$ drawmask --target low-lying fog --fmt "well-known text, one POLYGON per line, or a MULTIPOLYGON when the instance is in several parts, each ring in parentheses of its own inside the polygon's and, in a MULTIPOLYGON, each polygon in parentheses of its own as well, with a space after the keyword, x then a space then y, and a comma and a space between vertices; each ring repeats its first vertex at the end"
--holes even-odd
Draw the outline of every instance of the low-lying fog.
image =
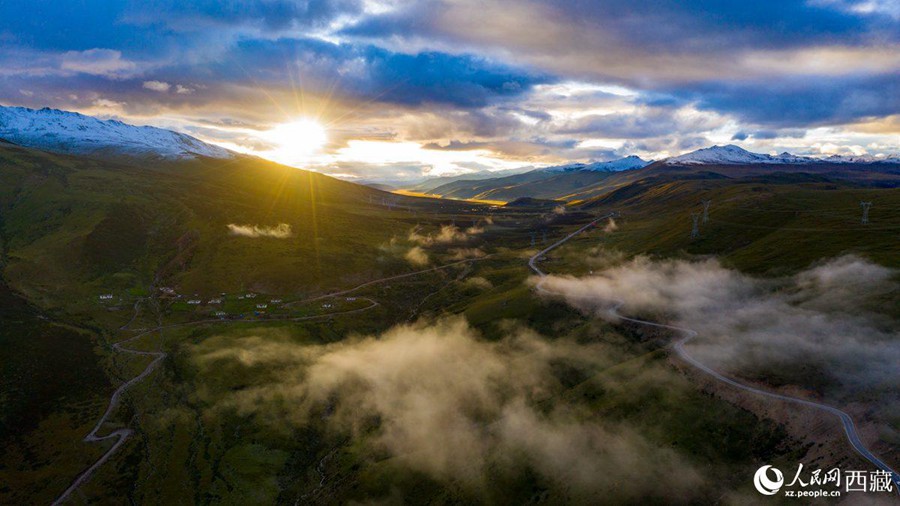
MULTIPOLYGON (((524 466, 577 497, 589 498, 599 491, 615 489, 622 499, 690 497, 704 482, 702 474, 674 449, 655 445, 627 424, 608 421, 579 403, 562 400, 565 389, 553 368, 562 363, 593 371, 618 363, 611 345, 565 338, 547 339, 520 325, 509 323, 501 340, 488 341, 459 316, 395 327, 377 336, 362 336, 327 345, 299 344, 277 333, 211 338, 195 346, 192 353, 202 375, 252 372, 256 378, 248 387, 208 400, 212 410, 236 411, 290 434, 290 428, 325 422, 329 431, 349 434, 411 468, 438 480, 476 491, 492 486, 485 481, 486 472, 515 472, 524 466)), ((895 310, 898 285, 895 272, 852 256, 835 259, 786 279, 762 280, 726 268, 714 260, 695 262, 639 258, 627 261, 613 255, 606 259, 614 264, 589 277, 550 276, 544 285, 553 295, 590 315, 609 317, 608 307, 621 302, 621 313, 659 319, 696 330, 700 336, 687 346, 691 355, 728 374, 771 382, 797 382, 834 401, 878 400, 882 416, 896 403, 900 378, 900 335, 895 320, 883 313, 895 310)), ((670 380, 657 368, 655 382, 670 380)))

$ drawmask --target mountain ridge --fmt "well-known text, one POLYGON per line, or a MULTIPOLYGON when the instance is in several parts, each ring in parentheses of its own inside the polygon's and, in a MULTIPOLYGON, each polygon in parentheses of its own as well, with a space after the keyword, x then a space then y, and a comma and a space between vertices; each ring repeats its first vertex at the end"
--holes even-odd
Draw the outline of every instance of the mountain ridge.
POLYGON ((832 155, 820 158, 816 157, 797 155, 786 152, 776 155, 762 154, 749 151, 733 144, 722 146, 716 145, 662 160, 665 165, 705 165, 782 164, 786 165, 797 164, 827 163, 846 164, 900 163, 900 157, 893 156, 882 158, 877 158, 870 155, 832 155))
POLYGON ((607 172, 615 172, 642 168, 654 162, 652 161, 647 161, 635 155, 630 155, 625 157, 607 161, 586 163, 577 163, 558 166, 547 167, 536 170, 547 172, 563 172, 584 171, 607 172))
POLYGON ((206 143, 186 134, 156 127, 131 125, 115 119, 104 120, 75 112, 46 108, 40 109, 0 106, 0 138, 19 145, 64 154, 103 156, 150 157, 176 160, 202 157, 226 159, 235 157, 235 153, 220 147, 206 143))

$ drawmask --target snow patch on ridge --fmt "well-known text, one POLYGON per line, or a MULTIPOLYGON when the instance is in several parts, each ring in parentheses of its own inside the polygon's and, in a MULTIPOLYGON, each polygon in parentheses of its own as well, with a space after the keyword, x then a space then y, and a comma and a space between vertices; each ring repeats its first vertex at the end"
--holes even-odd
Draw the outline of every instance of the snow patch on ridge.
POLYGON ((178 159, 193 158, 199 156, 217 158, 230 158, 234 156, 231 151, 205 143, 193 137, 169 130, 146 126, 132 126, 116 120, 102 120, 77 113, 47 108, 38 110, 21 107, 0 107, 0 137, 20 145, 54 152, 85 155, 101 154, 178 159))

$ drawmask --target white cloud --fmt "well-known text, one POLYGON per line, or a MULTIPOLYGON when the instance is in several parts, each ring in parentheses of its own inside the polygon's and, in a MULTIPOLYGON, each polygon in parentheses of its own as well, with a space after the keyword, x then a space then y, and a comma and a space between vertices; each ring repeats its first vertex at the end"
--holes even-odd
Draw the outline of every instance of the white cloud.
POLYGON ((557 394, 565 389, 553 371, 561 364, 584 366, 609 359, 597 343, 582 344, 562 339, 548 341, 526 329, 507 329, 507 335, 498 341, 486 341, 459 316, 432 322, 397 326, 378 336, 352 339, 324 346, 300 345, 272 335, 249 336, 227 341, 225 336, 195 346, 195 359, 202 374, 215 368, 236 366, 266 368, 268 381, 230 393, 213 409, 236 410, 241 414, 258 414, 258 419, 276 426, 325 422, 329 430, 354 435, 354 443, 391 456, 397 464, 474 494, 496 485, 490 478, 530 469, 575 503, 595 503, 597 494, 605 491, 612 502, 636 502, 649 497, 667 500, 690 498, 703 479, 674 449, 655 445, 629 426, 592 420, 591 414, 561 400, 557 394))
POLYGON ((403 257, 411 264, 415 266, 423 266, 429 264, 429 258, 426 252, 419 246, 413 246, 403 257))
POLYGON ((95 48, 83 51, 69 51, 62 54, 60 66, 62 70, 70 71, 113 78, 122 78, 130 76, 137 69, 137 65, 133 62, 122 58, 122 53, 117 50, 95 48))
POLYGON ((284 239, 293 236, 290 224, 282 223, 276 226, 270 227, 255 225, 246 225, 228 224, 227 227, 233 236, 234 235, 255 238, 264 237, 284 239))
POLYGON ((877 301, 900 288, 894 278, 894 271, 853 256, 845 256, 807 270, 791 278, 775 280, 756 279, 726 268, 714 260, 695 262, 676 260, 656 261, 640 258, 611 267, 595 275, 583 278, 549 276, 543 286, 552 294, 558 294, 573 306, 610 319, 608 308, 617 302, 622 304, 621 313, 631 315, 647 315, 652 319, 671 319, 676 325, 696 330, 700 336, 689 344, 689 351, 713 367, 752 378, 776 375, 807 387, 814 386, 828 397, 839 398, 864 389, 869 396, 881 391, 894 402, 898 391, 889 389, 900 383, 900 336, 895 320, 875 311, 877 301))
POLYGON ((168 92, 171 87, 170 83, 160 81, 152 80, 150 81, 145 81, 142 86, 143 88, 163 93, 168 92))

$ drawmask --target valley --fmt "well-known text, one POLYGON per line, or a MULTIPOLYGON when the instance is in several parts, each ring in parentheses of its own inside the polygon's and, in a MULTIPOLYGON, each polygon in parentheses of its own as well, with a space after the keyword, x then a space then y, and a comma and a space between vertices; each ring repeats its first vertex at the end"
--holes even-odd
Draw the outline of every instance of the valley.
POLYGON ((884 506, 900 502, 900 34, 898 0, 759 0, 754 2, 430 0, 54 1, 2 0, 0 30, 0 505, 554 506, 559 505, 884 506))
POLYGON ((891 364, 897 348, 900 201, 895 163, 754 158, 729 148, 722 152, 739 160, 710 160, 709 149, 696 160, 578 164, 474 181, 439 181, 439 188, 389 192, 246 156, 154 158, 53 153, 4 141, 0 146, 4 302, 2 338, 13 359, 5 361, 0 501, 74 504, 115 501, 123 497, 135 503, 279 503, 334 504, 373 500, 425 503, 590 503, 600 494, 614 502, 745 502, 756 494, 748 477, 763 461, 789 468, 792 462, 891 471, 900 455, 891 364))
MULTIPOLYGON (((78 206, 77 179, 69 171, 63 199, 43 215, 63 223, 45 228, 54 240, 51 234, 81 230, 87 242, 99 229, 139 244, 112 256, 80 257, 87 268, 51 277, 62 254, 29 259, 48 267, 43 276, 22 276, 29 246, 23 239, 7 241, 11 285, 59 317, 95 333, 94 356, 111 377, 100 390, 79 379, 78 390, 96 393, 79 421, 53 430, 46 424, 6 436, 6 449, 28 448, 27 467, 3 467, 3 479, 20 485, 3 493, 10 502, 32 497, 73 502, 103 497, 129 482, 139 502, 168 502, 176 499, 159 492, 186 488, 198 491, 190 502, 254 501, 331 503, 400 493, 413 502, 499 500, 469 482, 446 481, 423 462, 386 447, 374 418, 363 427, 335 430, 325 413, 342 407, 316 404, 280 375, 369 335, 394 332, 408 324, 427 335, 457 314, 480 336, 466 346, 498 346, 510 339, 510 325, 523 325, 561 348, 587 346, 580 355, 554 359, 547 392, 527 401, 551 409, 543 423, 557 424, 559 405, 579 413, 576 420, 614 431, 637 431, 632 443, 652 453, 661 443, 677 449, 661 459, 688 459, 683 465, 739 492, 742 474, 759 459, 790 460, 805 455, 864 467, 839 431, 824 420, 818 436, 806 435, 771 407, 700 379, 669 351, 677 337, 622 324, 641 321, 619 316, 618 323, 589 318, 560 302, 542 301, 527 284, 527 268, 582 276, 640 254, 687 259, 713 255, 745 272, 781 277, 804 270, 813 262, 854 252, 896 268, 895 232, 900 220, 900 197, 895 190, 760 177, 734 181, 712 178, 667 181, 653 175, 591 201, 563 207, 494 206, 440 199, 416 199, 349 187, 351 201, 329 191, 329 181, 310 175, 283 183, 279 192, 257 195, 249 185, 228 188, 233 176, 190 165, 158 173, 184 182, 199 177, 228 193, 235 211, 188 206, 187 214, 169 223, 196 231, 186 245, 180 229, 129 240, 128 229, 109 221, 125 215, 130 223, 147 208, 127 214, 121 201, 109 204, 114 213, 79 229, 78 211, 57 212, 55 206, 78 206), (292 233, 304 238, 321 237, 319 251, 279 237, 227 235, 231 223, 290 223, 292 233), (356 219, 373 235, 354 236, 368 245, 351 251, 329 250, 329 219, 340 220, 345 232, 356 219), (698 238, 690 238, 690 212, 696 212, 698 195, 713 202, 698 238), (240 196, 270 203, 265 214, 231 215, 249 211, 238 204, 240 196), (71 448, 71 454, 44 454, 32 441, 37 437, 71 448), (874 200, 870 226, 861 226, 855 204, 862 199, 874 200), (678 407, 662 399, 653 383, 677 390, 678 407), (296 221, 297 214, 323 220, 311 224, 296 221), (241 262, 266 265, 252 269, 235 267, 241 262), (209 227, 216 212, 221 233, 209 227), (104 390, 115 399, 102 408, 104 390), (407 256, 415 248, 428 260, 407 256), (307 419, 301 408, 324 417, 307 419), (810 445, 829 447, 825 455, 810 445), (303 199, 315 191, 321 199, 303 199)), ((483 471, 504 481, 503 502, 524 500, 534 495, 579 503, 580 492, 616 490, 622 500, 639 496, 602 480, 561 492, 554 470, 535 465, 536 479, 509 468, 483 471)), ((35 181, 24 179, 6 205, 5 223, 15 223, 17 206, 32 205, 35 181)), ((853 411, 870 445, 872 428, 890 421, 890 413, 853 411)), ((499 450, 492 425, 506 423, 487 412, 481 444, 490 455, 499 450)), ((685 501, 717 494, 709 478, 695 489, 675 489, 685 501)), ((885 462, 895 459, 899 448, 888 435, 872 447, 885 462)), ((32 157, 45 163, 81 163, 11 148, 6 159, 32 157)), ((791 376, 784 383, 823 388, 791 376)), ((879 309, 896 318, 896 303, 879 309)), ((773 378, 750 378, 769 389, 773 378)), ((72 411, 72 399, 54 405, 72 411)))

